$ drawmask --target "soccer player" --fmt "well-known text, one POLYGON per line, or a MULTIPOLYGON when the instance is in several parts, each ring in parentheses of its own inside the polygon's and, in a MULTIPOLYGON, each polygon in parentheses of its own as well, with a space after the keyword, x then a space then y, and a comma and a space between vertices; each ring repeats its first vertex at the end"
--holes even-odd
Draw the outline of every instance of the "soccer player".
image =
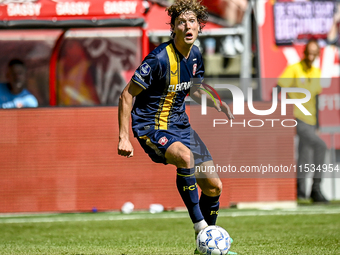
MULTIPOLYGON (((204 178, 195 178, 195 166, 214 166, 212 158, 208 150, 196 132, 191 129, 185 110, 185 98, 188 93, 196 102, 201 103, 201 95, 206 92, 200 89, 201 83, 193 85, 192 78, 203 80, 204 68, 201 54, 194 43, 205 24, 208 18, 206 7, 202 6, 197 0, 178 0, 166 10, 171 18, 171 40, 160 45, 145 58, 121 94, 119 104, 119 135, 118 154, 127 157, 133 157, 133 148, 129 138, 129 131, 130 113, 132 117, 132 129, 140 144, 154 162, 174 165, 177 169, 177 178, 176 182, 178 190, 186 206, 194 226, 195 234, 209 225, 215 225, 219 208, 219 199, 222 189, 222 183, 216 174, 210 174, 204 178), (200 199, 197 188, 198 184, 202 191, 200 199)), ((213 99, 207 96, 207 105, 225 113, 230 120, 234 118, 226 103, 217 101, 215 106, 213 99)))

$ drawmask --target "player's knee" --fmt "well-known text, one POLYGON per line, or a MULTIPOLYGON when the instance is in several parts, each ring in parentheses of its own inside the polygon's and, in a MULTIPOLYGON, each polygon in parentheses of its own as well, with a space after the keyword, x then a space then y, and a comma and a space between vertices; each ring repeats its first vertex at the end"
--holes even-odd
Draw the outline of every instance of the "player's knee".
POLYGON ((223 186, 221 181, 217 181, 219 182, 213 183, 215 184, 209 187, 209 188, 205 190, 205 193, 209 196, 219 196, 222 192, 222 188, 223 186))
POLYGON ((219 181, 216 186, 214 190, 214 195, 217 196, 221 194, 222 192, 222 190, 223 186, 221 181, 219 181))
POLYGON ((193 156, 191 152, 192 151, 184 151, 180 153, 178 162, 180 165, 179 167, 189 168, 193 167, 193 156))
POLYGON ((166 160, 167 158, 167 163, 174 165, 178 168, 190 168, 194 167, 194 161, 192 152, 187 147, 180 143, 176 142, 171 145, 167 150, 165 154, 166 160))

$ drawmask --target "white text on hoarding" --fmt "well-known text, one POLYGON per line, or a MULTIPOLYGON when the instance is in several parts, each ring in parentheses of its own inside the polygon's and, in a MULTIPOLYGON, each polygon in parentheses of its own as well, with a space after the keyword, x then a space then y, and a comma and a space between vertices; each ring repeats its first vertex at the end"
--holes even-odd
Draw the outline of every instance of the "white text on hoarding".
POLYGON ((39 16, 40 14, 41 7, 41 3, 26 3, 22 4, 10 3, 9 5, 8 3, 7 10, 8 16, 39 16))
POLYGON ((137 2, 135 1, 105 1, 103 6, 105 15, 106 14, 132 14, 136 13, 137 2))
POLYGON ((56 11, 57 15, 87 15, 89 12, 90 2, 61 2, 56 4, 56 11))

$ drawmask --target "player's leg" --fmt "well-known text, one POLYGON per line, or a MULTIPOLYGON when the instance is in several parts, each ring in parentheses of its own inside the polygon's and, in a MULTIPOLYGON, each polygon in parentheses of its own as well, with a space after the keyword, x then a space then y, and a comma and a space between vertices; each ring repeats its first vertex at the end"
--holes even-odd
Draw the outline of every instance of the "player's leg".
MULTIPOLYGON (((219 208, 219 204, 220 206, 219 200, 222 190, 222 183, 218 175, 215 171, 210 172, 208 171, 202 172, 196 171, 195 175, 196 175, 198 185, 199 185, 202 191, 199 204, 204 218, 209 225, 216 225, 216 221, 218 216, 219 208)), ((210 166, 214 166, 213 160, 209 160, 201 163, 197 169, 209 169, 210 166)), ((230 255, 237 254, 236 252, 229 251, 228 254, 230 255)), ((199 254, 196 248, 194 254, 199 254)), ((231 243, 233 243, 233 240, 230 236, 231 243)))
MULTIPOLYGON (((192 221, 194 224, 195 230, 197 231, 207 226, 199 206, 199 198, 196 180, 194 173, 193 156, 189 148, 182 143, 178 132, 174 132, 161 130, 151 130, 147 134, 138 138, 138 140, 146 153, 147 153, 154 162, 175 165, 177 168, 177 176, 176 181, 178 190, 187 208, 192 221)), ((188 128, 188 137, 190 132, 188 128)))
MULTIPOLYGON (((206 222, 209 222, 209 225, 215 225, 218 214, 219 206, 219 199, 222 189, 222 183, 218 176, 216 172, 208 173, 201 172, 195 171, 196 180, 202 191, 200 201, 200 205, 201 211, 204 216, 206 222)), ((204 167, 214 166, 210 153, 203 142, 195 131, 191 129, 190 134, 182 132, 182 140, 186 146, 190 147, 191 152, 193 153, 194 159, 193 158, 194 164, 197 168, 204 167)), ((199 254, 197 248, 194 252, 194 254, 199 254)), ((238 254, 233 252, 229 251, 228 254, 238 254)), ((233 242, 232 238, 230 242, 233 242)))
POLYGON ((199 202, 199 197, 195 175, 193 155, 189 148, 182 143, 178 141, 171 144, 167 149, 165 153, 165 157, 168 164, 176 165, 177 169, 177 175, 176 182, 178 190, 188 210, 191 219, 194 224, 195 232, 199 232, 199 231, 207 226, 207 224, 204 218, 200 209, 199 202))
MULTIPOLYGON (((222 183, 218 176, 216 172, 207 173, 210 171, 198 171, 198 169, 203 169, 207 170, 210 166, 214 166, 210 153, 204 143, 199 136, 195 131, 191 129, 190 134, 190 148, 193 153, 194 157, 194 164, 197 169, 196 174, 197 183, 200 187, 202 191, 200 201, 200 207, 203 215, 205 219, 209 225, 215 225, 218 213, 219 207, 219 199, 222 189, 222 183)), ((184 138, 183 140, 185 141, 189 140, 184 138)))
MULTIPOLYGON (((216 221, 218 216, 219 208, 219 204, 220 206, 219 200, 222 190, 222 183, 217 173, 215 172, 204 171, 204 172, 200 171, 196 171, 196 176, 197 182, 202 191, 199 204, 200 204, 201 211, 208 225, 216 225, 216 221)), ((209 160, 204 162, 200 164, 198 169, 209 169, 210 166, 214 166, 213 160, 209 160)))

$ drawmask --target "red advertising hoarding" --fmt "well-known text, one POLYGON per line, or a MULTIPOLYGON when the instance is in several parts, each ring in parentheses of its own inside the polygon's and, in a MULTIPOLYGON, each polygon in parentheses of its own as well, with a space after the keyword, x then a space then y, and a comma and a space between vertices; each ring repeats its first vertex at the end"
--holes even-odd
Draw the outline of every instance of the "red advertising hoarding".
POLYGON ((8 20, 23 19, 23 18, 32 20, 41 19, 52 19, 54 22, 60 19, 65 19, 66 17, 70 17, 94 20, 100 18, 135 18, 142 17, 145 10, 145 8, 142 1, 108 1, 104 0, 88 1, 48 0, 24 0, 20 1, 12 0, 0 0, 0 20, 8 20))

